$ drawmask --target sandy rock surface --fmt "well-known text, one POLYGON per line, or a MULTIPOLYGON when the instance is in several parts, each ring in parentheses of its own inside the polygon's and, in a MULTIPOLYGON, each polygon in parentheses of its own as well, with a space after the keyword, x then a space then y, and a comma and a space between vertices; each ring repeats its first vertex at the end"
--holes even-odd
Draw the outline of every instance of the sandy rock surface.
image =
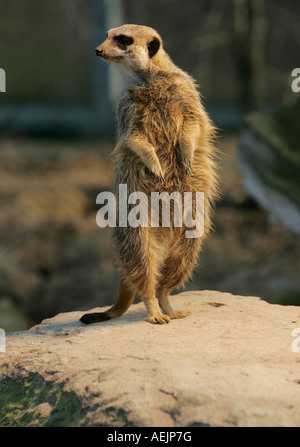
POLYGON ((148 426, 152 427, 169 426, 300 426, 300 352, 292 348, 300 345, 291 332, 300 326, 300 307, 273 305, 254 297, 246 297, 211 291, 183 292, 171 298, 175 309, 190 309, 192 314, 185 319, 172 321, 164 325, 153 325, 147 322, 143 303, 133 305, 125 315, 118 319, 87 326, 78 321, 83 312, 62 313, 24 332, 8 333, 6 339, 6 353, 0 353, 0 425, 65 425, 148 426))

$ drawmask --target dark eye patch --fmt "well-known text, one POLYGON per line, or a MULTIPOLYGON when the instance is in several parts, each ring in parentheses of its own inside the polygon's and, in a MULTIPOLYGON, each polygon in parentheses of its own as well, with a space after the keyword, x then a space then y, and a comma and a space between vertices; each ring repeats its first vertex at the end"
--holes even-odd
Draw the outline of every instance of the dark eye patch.
POLYGON ((130 37, 123 35, 118 35, 120 36, 115 36, 114 39, 117 43, 123 46, 128 46, 132 44, 133 44, 133 39, 130 37))

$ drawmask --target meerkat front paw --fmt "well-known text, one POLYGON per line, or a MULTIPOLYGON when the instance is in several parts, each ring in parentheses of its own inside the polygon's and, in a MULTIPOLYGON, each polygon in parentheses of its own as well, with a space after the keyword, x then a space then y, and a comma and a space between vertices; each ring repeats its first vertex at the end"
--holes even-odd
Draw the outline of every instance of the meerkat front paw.
POLYGON ((148 315, 147 319, 150 323, 157 324, 163 324, 168 323, 170 322, 170 318, 168 315, 159 313, 154 313, 156 314, 148 315))

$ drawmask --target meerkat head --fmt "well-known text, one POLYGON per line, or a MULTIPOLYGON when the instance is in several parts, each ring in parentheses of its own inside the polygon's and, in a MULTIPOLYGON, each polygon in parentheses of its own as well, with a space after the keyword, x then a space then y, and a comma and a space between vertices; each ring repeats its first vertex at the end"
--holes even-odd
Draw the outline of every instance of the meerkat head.
POLYGON ((107 37, 105 41, 96 48, 96 55, 101 57, 105 61, 114 63, 121 67, 136 73, 150 69, 158 58, 159 54, 163 52, 162 47, 162 39, 155 30, 149 27, 137 25, 124 25, 120 27, 111 29, 107 33, 107 37))

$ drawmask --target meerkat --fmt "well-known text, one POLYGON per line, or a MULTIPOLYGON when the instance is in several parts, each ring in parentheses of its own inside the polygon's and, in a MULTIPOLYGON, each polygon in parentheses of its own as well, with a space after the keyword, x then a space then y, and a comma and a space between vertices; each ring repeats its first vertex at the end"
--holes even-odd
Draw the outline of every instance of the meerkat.
POLYGON ((188 310, 174 311, 168 298, 173 289, 181 287, 191 276, 205 237, 210 232, 212 207, 218 195, 218 180, 216 158, 216 150, 214 145, 215 129, 202 103, 198 88, 193 78, 174 64, 164 49, 162 39, 156 31, 149 27, 137 25, 124 25, 108 31, 106 40, 96 49, 96 54, 105 61, 116 65, 122 69, 126 81, 124 90, 117 106, 117 138, 115 148, 113 152, 116 171, 116 185, 127 184, 128 192, 141 191, 148 196, 154 191, 174 192, 199 191, 204 193, 204 232, 201 238, 186 238, 184 224, 180 229, 171 224, 169 228, 147 226, 147 227, 116 226, 113 237, 120 271, 120 280, 117 302, 105 312, 84 314, 80 321, 86 324, 100 322, 121 316, 133 302, 137 292, 141 296, 147 310, 147 320, 152 323, 164 324, 173 319, 182 318, 189 314, 188 310))

